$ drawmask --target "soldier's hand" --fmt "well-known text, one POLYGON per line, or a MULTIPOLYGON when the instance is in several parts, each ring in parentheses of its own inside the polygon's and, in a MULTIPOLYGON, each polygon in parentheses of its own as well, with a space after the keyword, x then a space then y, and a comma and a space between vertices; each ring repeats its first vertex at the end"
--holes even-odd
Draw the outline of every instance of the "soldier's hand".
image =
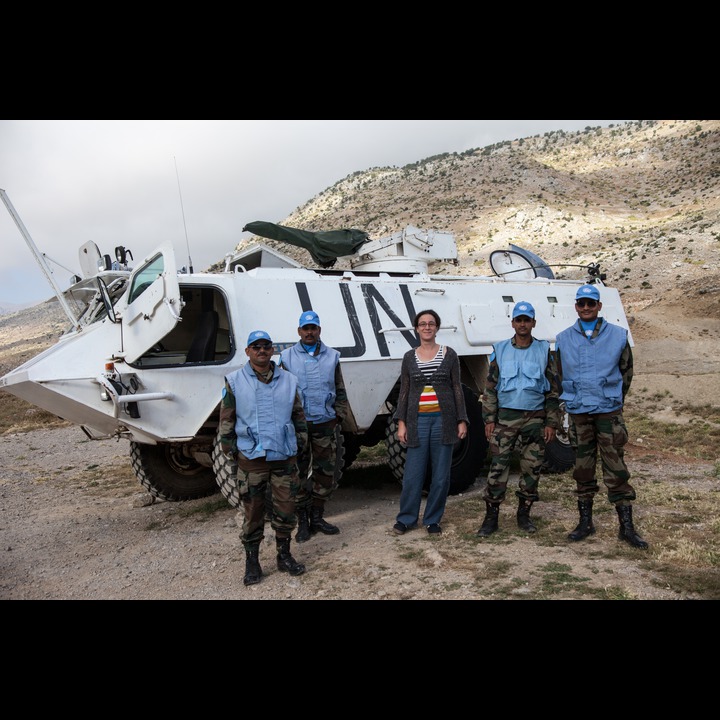
POLYGON ((486 423, 485 426, 485 432, 486 438, 489 442, 491 440, 494 433, 495 425, 495 423, 486 423))

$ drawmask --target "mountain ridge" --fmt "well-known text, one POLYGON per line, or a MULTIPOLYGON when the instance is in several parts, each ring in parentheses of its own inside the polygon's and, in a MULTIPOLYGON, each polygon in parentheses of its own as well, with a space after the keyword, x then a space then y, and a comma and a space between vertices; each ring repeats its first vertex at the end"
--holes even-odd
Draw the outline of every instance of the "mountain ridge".
MULTIPOLYGON (((374 239, 396 233, 408 225, 454 233, 458 247, 458 266, 435 264, 430 271, 469 275, 490 275, 489 254, 513 243, 534 252, 550 265, 568 265, 555 276, 576 279, 584 274, 569 267, 597 262, 628 303, 639 307, 661 295, 684 285, 689 291, 702 277, 711 277, 710 286, 720 285, 720 120, 642 120, 604 128, 590 128, 577 132, 556 131, 461 152, 438 155, 401 167, 376 167, 350 174, 314 197, 278 223, 312 232, 351 227, 363 230, 374 239)), ((315 266, 306 251, 264 238, 261 242, 276 248, 311 268, 315 266)), ((340 259, 335 267, 348 270, 349 263, 340 259)), ((238 244, 237 250, 257 240, 253 237, 238 244)))

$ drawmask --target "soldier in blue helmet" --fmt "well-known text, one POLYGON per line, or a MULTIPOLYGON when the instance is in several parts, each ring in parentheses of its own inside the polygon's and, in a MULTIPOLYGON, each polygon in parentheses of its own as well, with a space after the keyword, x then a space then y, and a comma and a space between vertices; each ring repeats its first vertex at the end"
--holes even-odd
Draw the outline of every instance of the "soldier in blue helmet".
POLYGON ((562 387, 560 398, 564 402, 570 421, 570 435, 576 454, 573 476, 576 482, 579 516, 579 525, 567 536, 570 541, 579 541, 595 533, 592 515, 594 497, 599 491, 596 475, 597 457, 600 453, 603 478, 609 502, 615 506, 619 520, 619 538, 634 547, 644 549, 649 544, 635 531, 631 504, 636 498, 635 490, 629 481, 630 474, 624 459, 624 449, 628 436, 623 416, 624 401, 633 377, 633 357, 627 330, 598 316, 602 306, 599 286, 587 284, 577 290, 575 308, 578 315, 577 323, 557 334, 556 345, 557 365, 562 387))
POLYGON ((553 441, 560 422, 557 378, 554 359, 547 341, 534 338, 532 332, 536 325, 535 309, 530 302, 520 301, 513 308, 511 324, 515 332, 513 337, 496 344, 490 357, 489 371, 482 400, 482 409, 486 437, 490 445, 492 459, 484 495, 486 514, 477 536, 486 537, 497 531, 500 506, 505 499, 511 458, 514 452, 519 454, 520 478, 516 495, 519 501, 516 516, 518 528, 533 534, 537 529, 530 518, 530 508, 539 498, 538 487, 546 443, 553 441))
POLYGON ((296 377, 272 361, 274 350, 271 337, 266 331, 256 330, 249 334, 245 351, 249 362, 226 377, 221 399, 219 432, 222 451, 237 461, 239 491, 244 513, 241 539, 246 552, 245 585, 259 584, 263 574, 259 561, 259 550, 264 534, 268 484, 272 494, 270 521, 276 537, 278 570, 296 576, 305 573, 305 566, 294 559, 290 551, 291 534, 296 525, 296 498, 299 487, 297 455, 307 441, 307 426, 296 377))
POLYGON ((296 542, 305 542, 318 532, 328 535, 338 534, 340 530, 337 526, 326 521, 323 516, 326 505, 336 486, 337 433, 348 410, 348 402, 340 364, 340 352, 320 341, 321 328, 319 315, 312 310, 301 313, 298 323, 299 342, 281 352, 280 365, 297 376, 308 428, 308 440, 307 451, 300 454, 298 458, 300 485, 297 501, 298 529, 296 535, 296 542))

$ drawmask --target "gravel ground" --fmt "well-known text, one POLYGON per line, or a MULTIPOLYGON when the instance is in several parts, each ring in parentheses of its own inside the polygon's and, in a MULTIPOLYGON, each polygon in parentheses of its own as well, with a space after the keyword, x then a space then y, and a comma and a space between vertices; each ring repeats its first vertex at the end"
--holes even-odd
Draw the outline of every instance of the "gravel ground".
MULTIPOLYGON (((577 521, 574 510, 559 503, 537 503, 532 514, 540 528, 536 536, 523 535, 514 524, 514 502, 502 506, 500 530, 491 543, 470 539, 481 522, 481 485, 449 499, 442 535, 430 537, 422 528, 399 538, 391 532, 401 487, 378 468, 371 488, 354 482, 337 490, 325 515, 342 529, 338 536, 315 536, 307 543, 292 545, 293 554, 309 568, 298 578, 277 571, 274 561, 274 537, 270 530, 260 553, 265 576, 260 584, 246 588, 242 583, 244 560, 235 513, 219 495, 183 503, 152 502, 131 474, 127 441, 88 441, 77 427, 69 427, 0 437, 0 535, 2 539, 0 599, 298 599, 531 599, 546 596, 549 568, 563 568, 584 582, 553 590, 553 598, 598 598, 608 586, 632 599, 688 599, 694 596, 669 590, 643 560, 645 555, 617 541, 617 518, 606 509, 596 517, 597 534, 582 543, 569 544, 564 537, 577 521)), ((647 458, 637 446, 628 453, 642 464, 642 477, 675 477, 688 487, 710 487, 709 465, 647 458)), ((547 476, 544 483, 563 483, 569 495, 573 484, 568 476, 547 476)), ((636 506, 636 523, 641 531, 651 508, 636 506)), ((641 493, 644 479, 637 477, 641 493)))
MULTIPOLYGON (((248 588, 243 586, 244 559, 235 512, 219 495, 184 503, 152 502, 132 474, 127 440, 89 441, 75 425, 26 433, 9 432, 0 438, 0 599, 499 599, 596 599, 605 596, 638 599, 697 599, 692 593, 671 590, 646 559, 656 559, 663 550, 652 538, 653 522, 667 510, 647 503, 651 483, 661 480, 673 483, 679 494, 718 491, 711 464, 691 461, 644 447, 640 439, 632 437, 626 453, 639 497, 635 509, 636 525, 651 547, 645 554, 617 541, 617 519, 602 499, 597 502, 597 534, 581 543, 569 544, 565 537, 578 521, 571 499, 573 484, 569 475, 544 477, 541 486, 553 500, 536 504, 532 512, 540 531, 534 536, 523 535, 514 524, 514 502, 502 506, 500 532, 484 542, 473 537, 482 520, 481 484, 449 500, 441 536, 429 536, 422 529, 398 538, 391 532, 401 488, 382 465, 372 469, 372 486, 351 480, 351 469, 329 504, 326 516, 341 528, 339 536, 317 536, 302 545, 292 544, 293 555, 307 566, 307 573, 295 578, 276 571, 274 539, 270 530, 261 551, 264 581, 248 588), (558 582, 561 571, 582 582, 558 582)), ((688 422, 692 418, 669 408, 676 401, 701 406, 720 397, 718 275, 646 295, 625 298, 635 342, 636 375, 628 402, 636 409, 653 396, 667 397, 667 404, 648 403, 648 414, 664 422, 688 422)), ((36 354, 56 337, 59 328, 46 324, 47 306, 0 319, 0 372, 36 354)))

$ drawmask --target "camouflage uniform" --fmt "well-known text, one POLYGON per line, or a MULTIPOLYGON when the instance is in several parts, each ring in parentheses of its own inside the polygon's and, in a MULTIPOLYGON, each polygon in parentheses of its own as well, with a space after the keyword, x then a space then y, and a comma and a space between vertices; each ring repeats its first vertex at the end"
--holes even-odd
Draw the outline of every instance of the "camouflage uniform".
POLYGON ((338 421, 334 420, 323 423, 315 423, 308 421, 308 445, 305 451, 298 454, 298 466, 300 481, 300 488, 298 493, 297 504, 298 509, 310 509, 314 497, 323 502, 327 501, 336 487, 335 476, 335 471, 337 451, 337 443, 336 428, 338 421), (312 463, 312 472, 310 475, 310 467, 312 463))
MULTIPOLYGON (((269 485, 272 497, 271 526, 278 539, 289 538, 296 525, 296 498, 299 488, 299 477, 296 457, 275 461, 268 461, 264 458, 248 459, 238 451, 235 432, 236 412, 236 399, 227 381, 220 408, 219 435, 223 452, 237 459, 238 469, 238 485, 244 513, 241 539, 245 547, 256 545, 264 538, 266 494, 269 485)), ((307 444, 308 431, 301 399, 297 393, 293 406, 291 418, 295 428, 299 454, 307 444)), ((256 373, 261 382, 270 382, 275 365, 273 361, 269 376, 265 378, 256 373)))
POLYGON ((594 414, 579 414, 569 415, 570 423, 569 429, 571 443, 577 452, 573 477, 576 482, 576 494, 579 499, 592 499, 600 490, 595 478, 598 450, 600 451, 603 479, 607 489, 608 500, 614 505, 626 501, 636 500, 636 493, 629 481, 630 474, 624 460, 624 447, 628 439, 628 433, 620 410, 614 413, 594 414))
MULTIPOLYGON (((601 460, 603 481, 607 489, 608 500, 614 505, 630 503, 636 499, 636 492, 629 482, 630 474, 624 459, 624 447, 629 439, 621 408, 613 412, 593 414, 568 414, 570 425, 569 429, 570 439, 576 453, 576 458, 573 476, 576 482, 575 493, 579 499, 590 500, 600 491, 595 477, 599 450, 601 460)), ((628 342, 622 352, 619 362, 619 368, 622 378, 622 394, 623 402, 633 379, 633 357, 631 348, 628 342)), ((562 360, 558 354, 558 370, 562 378, 562 360)), ((597 337, 601 323, 599 321, 591 337, 597 337)))
POLYGON ((307 422, 308 434, 308 442, 304 449, 298 453, 298 462, 300 485, 297 501, 298 509, 311 507, 313 498, 323 504, 329 499, 336 486, 336 469, 337 443, 336 426, 340 425, 347 414, 348 402, 340 365, 335 370, 334 380, 336 393, 335 410, 337 416, 335 420, 322 423, 307 422))
POLYGON ((602 474, 609 502, 615 507, 619 522, 618 538, 639 549, 646 549, 650 546, 636 531, 633 519, 633 502, 637 495, 629 481, 630 475, 624 459, 624 448, 629 438, 623 417, 624 402, 633 378, 633 358, 627 330, 598 316, 602 306, 600 291, 596 285, 587 284, 580 287, 576 294, 577 323, 556 334, 557 368, 562 389, 560 397, 568 413, 570 438, 576 453, 574 473, 579 517, 578 525, 566 536, 572 543, 582 540, 596 533, 593 517, 594 496, 600 491, 596 479, 598 452, 601 460, 602 474))
POLYGON ((308 428, 308 444, 298 455, 300 486, 297 499, 298 531, 296 535, 296 542, 305 542, 318 532, 329 535, 338 534, 340 529, 323 518, 325 506, 336 486, 338 441, 339 427, 348 413, 348 400, 341 369, 339 352, 321 342, 319 316, 313 311, 304 311, 299 320, 298 331, 301 339, 297 344, 281 352, 280 366, 297 376, 308 428))
MULTIPOLYGON (((545 395, 545 406, 543 410, 527 411, 498 407, 497 387, 499 380, 499 368, 495 359, 491 361, 482 401, 482 412, 484 424, 495 423, 495 431, 490 443, 492 460, 484 495, 485 501, 494 504, 501 504, 505 499, 512 452, 518 452, 521 476, 516 496, 531 503, 539 500, 538 487, 541 468, 544 458, 544 429, 546 425, 556 429, 560 427, 559 392, 554 356, 549 352, 545 375, 551 387, 545 395)), ((515 346, 515 337, 510 341, 515 346)))

